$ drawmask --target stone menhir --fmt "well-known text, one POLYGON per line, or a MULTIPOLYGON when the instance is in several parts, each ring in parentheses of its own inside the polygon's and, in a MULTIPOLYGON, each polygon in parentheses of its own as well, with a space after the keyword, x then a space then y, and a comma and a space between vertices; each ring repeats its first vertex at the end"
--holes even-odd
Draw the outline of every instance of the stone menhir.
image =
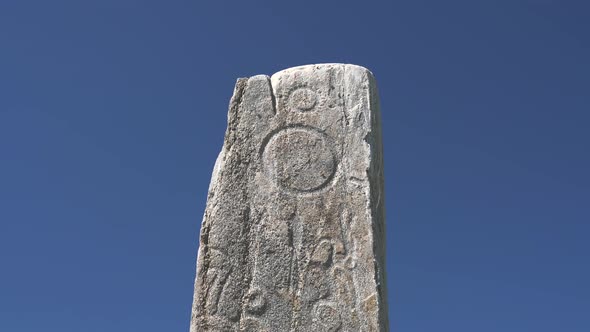
POLYGON ((270 77, 263 75, 238 79, 229 107, 228 124, 223 147, 214 168, 201 230, 191 327, 191 332, 202 331, 310 332, 315 331, 388 331, 387 303, 385 279, 385 250, 383 169, 379 105, 375 79, 366 68, 345 64, 320 64, 285 69, 270 77))

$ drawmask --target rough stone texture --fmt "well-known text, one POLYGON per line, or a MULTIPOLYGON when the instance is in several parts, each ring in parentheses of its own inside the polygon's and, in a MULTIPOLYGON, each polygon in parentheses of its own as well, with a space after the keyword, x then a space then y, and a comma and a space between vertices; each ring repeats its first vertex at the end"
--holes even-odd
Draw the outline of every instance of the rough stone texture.
POLYGON ((214 167, 201 233, 191 325, 191 331, 388 331, 386 288, 385 284, 383 178, 379 105, 376 85, 372 74, 363 67, 340 64, 324 64, 289 68, 270 77, 263 75, 238 80, 230 104, 224 145, 214 167))

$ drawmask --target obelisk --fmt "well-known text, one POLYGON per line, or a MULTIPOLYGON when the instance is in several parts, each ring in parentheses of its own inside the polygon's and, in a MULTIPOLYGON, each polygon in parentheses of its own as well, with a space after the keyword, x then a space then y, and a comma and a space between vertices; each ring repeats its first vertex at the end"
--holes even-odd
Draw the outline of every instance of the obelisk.
POLYGON ((374 76, 364 67, 346 64, 320 64, 290 68, 269 76, 263 75, 238 79, 229 105, 228 124, 223 147, 214 166, 201 233, 190 331, 314 332, 319 331, 388 331, 387 298, 385 273, 384 184, 379 100, 374 76))

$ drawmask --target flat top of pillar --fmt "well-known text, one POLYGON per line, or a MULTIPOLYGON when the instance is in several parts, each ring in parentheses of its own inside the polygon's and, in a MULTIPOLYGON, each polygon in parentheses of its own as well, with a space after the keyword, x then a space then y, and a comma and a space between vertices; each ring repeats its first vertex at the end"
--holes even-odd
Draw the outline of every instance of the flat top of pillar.
POLYGON ((324 69, 333 68, 348 71, 348 70, 353 71, 357 71, 364 72, 371 76, 373 76, 370 70, 362 66, 357 65, 353 64, 335 63, 323 63, 319 64, 311 64, 292 67, 279 71, 273 74, 271 78, 280 76, 291 73, 297 71, 321 70, 324 69))

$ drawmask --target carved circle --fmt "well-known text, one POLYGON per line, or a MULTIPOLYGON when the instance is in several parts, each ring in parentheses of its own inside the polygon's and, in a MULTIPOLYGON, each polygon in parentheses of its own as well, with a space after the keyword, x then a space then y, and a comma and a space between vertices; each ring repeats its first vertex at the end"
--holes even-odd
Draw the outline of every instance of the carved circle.
POLYGON ((299 127, 284 128, 271 136, 263 150, 263 158, 266 170, 274 180, 279 187, 292 192, 301 193, 317 191, 326 186, 333 178, 337 167, 337 163, 328 140, 323 133, 310 127, 298 126, 299 127))
POLYGON ((318 96, 315 92, 308 88, 298 88, 291 93, 289 97, 289 105, 291 109, 295 109, 304 112, 313 109, 316 104, 318 100, 318 96))
POLYGON ((317 306, 315 313, 316 318, 327 330, 331 332, 339 330, 342 324, 341 317, 337 310, 331 306, 326 304, 321 304, 317 306))
POLYGON ((246 296, 246 309, 249 313, 254 314, 261 314, 265 311, 266 307, 266 301, 263 294, 262 290, 258 289, 254 289, 249 292, 246 296))

